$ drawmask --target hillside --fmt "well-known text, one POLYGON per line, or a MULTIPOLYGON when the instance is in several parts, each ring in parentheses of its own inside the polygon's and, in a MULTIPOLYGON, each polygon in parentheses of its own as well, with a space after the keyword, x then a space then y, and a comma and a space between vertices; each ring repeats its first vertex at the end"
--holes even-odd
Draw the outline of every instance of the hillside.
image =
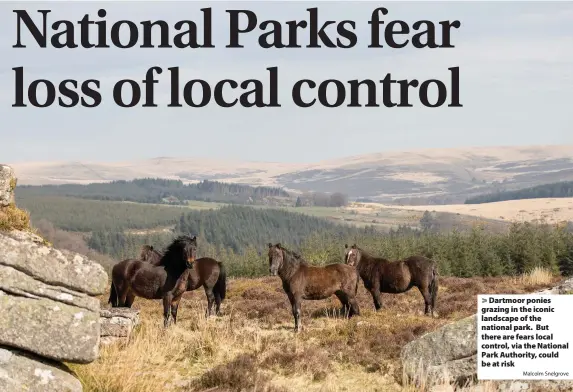
POLYGON ((463 203, 468 197, 493 192, 498 189, 510 190, 559 181, 573 180, 573 146, 527 146, 523 147, 481 147, 384 152, 306 164, 275 163, 269 162, 239 162, 167 157, 128 162, 107 163, 101 162, 29 162, 13 164, 21 184, 52 184, 101 182, 149 177, 176 179, 188 184, 206 179, 260 186, 284 187, 287 191, 301 191, 343 192, 353 198, 367 198, 377 202, 411 204, 444 204, 463 203))
POLYGON ((490 194, 486 194, 473 197, 467 199, 465 204, 476 204, 512 200, 534 199, 543 198, 569 198, 573 197, 573 181, 563 181, 526 188, 513 191, 500 191, 490 194))
POLYGON ((434 211, 440 213, 456 214, 462 216, 472 216, 504 222, 512 222, 516 221, 527 222, 559 223, 565 221, 573 222, 573 198, 542 198, 538 199, 513 200, 478 204, 427 205, 413 206, 391 206, 382 204, 370 203, 363 203, 349 207, 365 213, 372 213, 372 211, 391 209, 412 212, 434 211))
POLYGON ((19 187, 19 196, 24 198, 31 197, 46 197, 57 196, 72 197, 95 200, 129 201, 143 203, 168 204, 177 204, 184 205, 191 200, 198 201, 232 203, 236 204, 291 205, 293 201, 288 193, 280 188, 270 187, 254 187, 246 185, 205 180, 191 184, 185 184, 180 180, 174 180, 158 178, 143 178, 130 180, 118 180, 106 183, 43 185, 36 186, 30 185, 19 187))

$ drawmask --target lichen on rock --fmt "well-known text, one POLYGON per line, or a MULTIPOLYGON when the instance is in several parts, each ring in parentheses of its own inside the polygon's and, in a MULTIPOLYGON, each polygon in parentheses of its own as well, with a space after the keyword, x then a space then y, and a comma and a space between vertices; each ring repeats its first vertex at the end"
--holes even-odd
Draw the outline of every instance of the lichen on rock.
POLYGON ((82 387, 80 381, 75 378, 66 368, 59 364, 48 361, 39 357, 22 352, 18 350, 0 346, 0 390, 4 392, 20 392, 24 390, 31 392, 37 391, 48 392, 82 392, 82 387))
POLYGON ((100 302, 94 296, 103 294, 108 284, 108 276, 102 266, 82 255, 64 250, 59 250, 52 247, 30 227, 30 219, 28 213, 17 208, 14 202, 14 192, 17 182, 12 169, 5 165, 0 165, 0 315, 0 391, 82 392, 81 384, 59 361, 71 363, 90 363, 98 357, 100 341, 100 302))
POLYGON ((82 255, 65 250, 60 250, 38 243, 42 239, 31 234, 19 232, 0 233, 0 265, 10 266, 42 282, 52 285, 61 286, 91 295, 99 295, 104 293, 108 283, 107 274, 102 266, 82 255))

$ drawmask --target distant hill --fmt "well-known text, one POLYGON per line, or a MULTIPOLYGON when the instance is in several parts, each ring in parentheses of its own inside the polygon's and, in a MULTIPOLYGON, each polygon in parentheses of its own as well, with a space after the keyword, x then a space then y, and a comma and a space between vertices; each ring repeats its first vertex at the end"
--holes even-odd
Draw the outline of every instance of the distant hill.
POLYGON ((302 164, 208 160, 188 158, 157 158, 138 161, 115 163, 63 162, 32 162, 12 164, 19 179, 19 184, 55 184, 78 183, 82 184, 149 177, 179 180, 186 184, 206 180, 260 186, 279 187, 292 194, 311 191, 320 192, 342 192, 352 199, 365 198, 377 202, 397 204, 452 204, 463 203, 467 199, 481 194, 520 189, 558 181, 573 181, 573 146, 474 147, 450 149, 434 149, 386 152, 344 158, 309 164, 302 164))
POLYGON ((143 178, 130 181, 121 180, 105 183, 48 185, 32 186, 20 186, 18 194, 20 198, 57 196, 74 197, 94 200, 125 201, 160 204, 185 204, 188 200, 240 204, 262 204, 275 205, 286 204, 291 205, 290 195, 285 191, 279 188, 269 187, 253 187, 248 185, 232 184, 206 180, 193 184, 185 184, 180 180, 143 178))
POLYGON ((573 181, 567 182, 559 182, 541 185, 513 191, 500 191, 490 194, 486 194, 473 197, 467 199, 465 204, 478 204, 512 200, 532 199, 541 198, 566 198, 573 197, 573 181))

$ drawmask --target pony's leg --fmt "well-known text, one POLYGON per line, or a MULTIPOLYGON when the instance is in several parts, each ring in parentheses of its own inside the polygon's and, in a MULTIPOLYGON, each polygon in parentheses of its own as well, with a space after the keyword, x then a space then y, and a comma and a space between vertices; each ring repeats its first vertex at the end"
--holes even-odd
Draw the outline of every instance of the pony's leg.
POLYGON ((129 292, 129 287, 127 286, 129 285, 124 282, 120 283, 122 284, 116 285, 116 287, 118 290, 118 307, 125 307, 126 305, 127 300, 127 296, 129 292))
POLYGON ((220 308, 222 301, 221 297, 219 293, 217 293, 213 296, 215 296, 215 306, 216 304, 215 314, 218 316, 220 316, 220 308))
POLYGON ((349 317, 355 316, 359 316, 360 314, 360 309, 357 301, 355 297, 349 299, 349 317))
POLYGON ((378 311, 382 308, 382 304, 380 296, 381 294, 380 288, 380 284, 375 282, 369 289, 373 299, 375 310, 378 311))
POLYGON ((173 324, 177 324, 176 323, 178 308, 179 304, 182 297, 182 295, 180 295, 176 297, 171 301, 171 315, 173 322, 173 324))
POLYGON ((295 332, 299 332, 299 318, 297 315, 297 304, 294 295, 290 293, 287 293, 288 298, 291 305, 291 309, 295 324, 295 332))
POLYGON ((419 286, 418 287, 418 288, 423 297, 425 305, 424 314, 426 315, 428 314, 430 310, 431 300, 431 294, 428 286, 427 285, 423 288, 419 286))
POLYGON ((349 301, 348 295, 342 291, 338 291, 334 293, 342 304, 342 310, 343 314, 345 317, 349 316, 352 310, 349 301))
POLYGON ((379 289, 373 289, 372 288, 371 293, 376 311, 379 311, 382 307, 382 305, 380 297, 380 293, 379 289))
POLYGON ((211 316, 213 304, 214 304, 215 298, 212 287, 208 287, 205 283, 204 287, 207 298, 208 303, 207 306, 205 317, 208 318, 211 316))
POLYGON ((132 305, 135 299, 135 295, 130 291, 129 291, 126 296, 125 306, 129 308, 131 308, 132 305))
POLYGON ((171 293, 168 293, 164 295, 163 300, 163 308, 164 322, 164 326, 166 329, 169 325, 170 320, 170 316, 171 304, 173 297, 171 293))
POLYGON ((301 298, 298 298, 298 296, 293 296, 292 309, 293 307, 293 315, 295 319, 295 332, 300 332, 302 329, 301 320, 301 298))

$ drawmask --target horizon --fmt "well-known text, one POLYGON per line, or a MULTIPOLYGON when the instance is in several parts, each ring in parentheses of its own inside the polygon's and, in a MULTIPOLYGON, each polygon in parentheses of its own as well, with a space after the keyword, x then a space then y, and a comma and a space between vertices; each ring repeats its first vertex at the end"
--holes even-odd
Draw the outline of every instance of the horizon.
POLYGON ((502 145, 483 145, 473 146, 469 145, 454 147, 441 147, 398 149, 390 149, 354 155, 342 155, 327 159, 317 161, 299 162, 264 161, 260 160, 222 159, 210 157, 196 156, 160 156, 135 158, 127 160, 41 160, 12 161, 0 164, 8 165, 37 164, 62 164, 79 162, 85 164, 116 164, 165 159, 172 160, 191 160, 198 159, 206 161, 214 161, 224 163, 255 163, 265 164, 265 163, 289 166, 292 165, 310 165, 338 161, 345 159, 358 158, 364 157, 372 155, 398 154, 447 151, 451 152, 460 151, 466 151, 472 149, 480 150, 495 149, 523 149, 536 148, 565 149, 569 148, 573 149, 573 143, 566 144, 524 144, 502 145))

